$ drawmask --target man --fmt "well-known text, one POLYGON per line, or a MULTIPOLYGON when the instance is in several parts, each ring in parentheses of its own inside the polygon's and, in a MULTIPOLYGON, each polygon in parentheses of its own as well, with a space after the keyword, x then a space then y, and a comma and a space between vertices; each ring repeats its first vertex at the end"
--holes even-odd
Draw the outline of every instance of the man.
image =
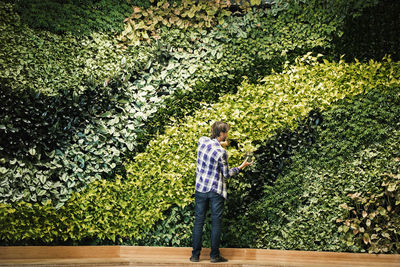
POLYGON ((224 149, 228 144, 227 140, 230 127, 227 123, 221 122, 216 122, 212 125, 211 132, 211 138, 203 137, 199 138, 196 175, 195 207, 195 220, 193 232, 193 249, 190 261, 195 262, 199 262, 200 253, 202 246, 202 234, 205 217, 209 204, 211 205, 211 216, 212 220, 211 239, 211 252, 210 254, 211 262, 224 262, 229 261, 220 255, 219 249, 221 230, 221 220, 223 212, 224 202, 227 196, 226 180, 230 177, 240 172, 238 171, 252 164, 247 159, 238 167, 229 169, 228 164, 228 158, 227 151, 224 149))

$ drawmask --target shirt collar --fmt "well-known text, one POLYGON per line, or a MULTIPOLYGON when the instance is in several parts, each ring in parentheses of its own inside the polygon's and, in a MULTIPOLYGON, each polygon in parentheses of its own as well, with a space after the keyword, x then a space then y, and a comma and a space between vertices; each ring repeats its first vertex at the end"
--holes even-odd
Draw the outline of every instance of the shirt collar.
POLYGON ((216 144, 217 144, 221 147, 222 147, 220 143, 217 138, 215 138, 211 140, 216 144))

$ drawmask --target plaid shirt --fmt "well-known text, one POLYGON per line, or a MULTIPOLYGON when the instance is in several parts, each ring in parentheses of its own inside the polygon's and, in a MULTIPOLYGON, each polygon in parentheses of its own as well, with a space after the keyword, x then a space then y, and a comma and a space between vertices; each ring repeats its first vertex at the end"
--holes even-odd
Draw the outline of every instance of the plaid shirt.
POLYGON ((196 173, 196 191, 204 193, 209 192, 215 192, 221 195, 226 199, 227 197, 226 179, 238 173, 239 169, 236 167, 229 170, 228 163, 228 156, 226 150, 222 147, 217 139, 211 139, 207 137, 200 137, 198 144, 197 166, 196 173))

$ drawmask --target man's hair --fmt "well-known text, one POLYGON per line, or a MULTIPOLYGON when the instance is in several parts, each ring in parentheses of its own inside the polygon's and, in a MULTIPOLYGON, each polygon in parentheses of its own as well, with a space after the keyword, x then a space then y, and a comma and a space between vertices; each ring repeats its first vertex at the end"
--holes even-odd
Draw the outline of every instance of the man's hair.
POLYGON ((230 127, 227 123, 219 121, 217 122, 215 122, 211 127, 211 139, 215 139, 215 138, 219 137, 221 132, 226 133, 229 131, 230 127))

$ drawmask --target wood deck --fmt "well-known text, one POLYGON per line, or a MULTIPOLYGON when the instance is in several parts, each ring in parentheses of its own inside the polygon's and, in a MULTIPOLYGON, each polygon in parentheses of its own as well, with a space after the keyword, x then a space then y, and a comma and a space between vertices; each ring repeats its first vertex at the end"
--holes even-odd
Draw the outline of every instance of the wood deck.
POLYGON ((188 261, 191 254, 191 248, 151 247, 117 246, 55 246, 51 247, 41 246, 34 246, 8 247, 4 246, 0 248, 0 266, 114 266, 193 266, 197 267, 204 266, 235 266, 241 267, 260 266, 283 267, 357 267, 365 266, 372 267, 400 267, 400 255, 376 255, 372 254, 350 253, 318 252, 253 249, 245 249, 221 248, 221 254, 230 260, 226 263, 210 263, 209 258, 210 249, 203 249, 199 264, 188 261))

